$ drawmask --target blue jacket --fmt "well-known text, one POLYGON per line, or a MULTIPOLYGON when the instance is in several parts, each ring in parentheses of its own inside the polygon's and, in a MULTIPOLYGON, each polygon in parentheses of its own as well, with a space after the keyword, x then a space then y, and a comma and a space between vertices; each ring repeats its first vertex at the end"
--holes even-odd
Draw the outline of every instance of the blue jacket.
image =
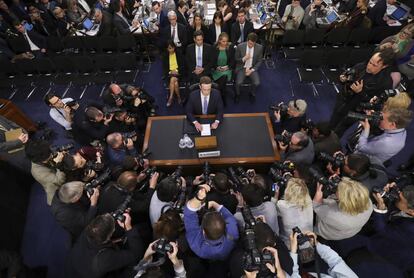
POLYGON ((184 221, 186 232, 186 239, 192 251, 198 256, 204 259, 225 260, 233 249, 239 236, 236 219, 234 217, 224 206, 220 207, 219 211, 223 217, 226 223, 226 234, 221 238, 217 240, 209 240, 204 237, 202 229, 199 222, 197 211, 185 206, 184 213, 184 221))
POLYGON ((132 156, 136 156, 137 154, 137 152, 135 148, 134 148, 130 150, 126 148, 116 149, 114 149, 109 146, 108 145, 107 152, 107 153, 110 163, 114 165, 118 165, 122 164, 123 160, 124 160, 125 156, 129 155, 132 156))

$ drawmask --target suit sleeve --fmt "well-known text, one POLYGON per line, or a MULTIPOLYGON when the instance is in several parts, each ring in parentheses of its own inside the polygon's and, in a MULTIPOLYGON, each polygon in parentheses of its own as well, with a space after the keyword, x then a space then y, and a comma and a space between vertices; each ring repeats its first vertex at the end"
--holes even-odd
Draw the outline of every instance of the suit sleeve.
POLYGON ((216 95, 217 100, 217 104, 216 119, 217 120, 221 122, 223 121, 224 107, 222 99, 219 94, 218 91, 216 95))
POLYGON ((204 66, 206 75, 210 75, 211 73, 211 69, 213 65, 214 61, 213 63, 212 51, 212 47, 209 45, 205 45, 207 46, 205 50, 207 51, 207 60, 205 65, 204 66))
POLYGON ((260 67, 262 63, 263 57, 263 47, 261 45, 257 45, 259 46, 258 49, 259 49, 258 56, 259 56, 254 66, 253 65, 253 69, 257 72, 260 67))
POLYGON ((243 64, 243 60, 242 60, 243 58, 241 53, 241 49, 239 46, 236 48, 235 59, 236 63, 239 64, 243 64))
POLYGON ((191 123, 195 121, 196 120, 193 113, 193 102, 194 100, 193 93, 190 93, 190 96, 186 106, 186 111, 187 121, 188 119, 191 123))

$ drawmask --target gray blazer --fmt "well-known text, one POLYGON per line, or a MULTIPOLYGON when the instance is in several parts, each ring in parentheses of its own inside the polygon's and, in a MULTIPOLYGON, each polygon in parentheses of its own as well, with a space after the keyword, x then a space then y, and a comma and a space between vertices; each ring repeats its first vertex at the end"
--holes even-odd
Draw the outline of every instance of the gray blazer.
MULTIPOLYGON (((236 63, 236 71, 242 70, 244 66, 244 62, 242 60, 243 58, 246 54, 247 42, 246 42, 239 44, 236 49, 235 57, 236 63)), ((252 68, 256 71, 258 70, 262 63, 263 57, 263 46, 257 43, 256 43, 254 47, 254 51, 252 64, 252 68)))
POLYGON ((31 174, 36 181, 41 184, 45 191, 46 192, 47 204, 51 205, 52 200, 55 193, 58 188, 65 183, 66 177, 64 173, 58 169, 54 169, 38 164, 32 162, 31 174))

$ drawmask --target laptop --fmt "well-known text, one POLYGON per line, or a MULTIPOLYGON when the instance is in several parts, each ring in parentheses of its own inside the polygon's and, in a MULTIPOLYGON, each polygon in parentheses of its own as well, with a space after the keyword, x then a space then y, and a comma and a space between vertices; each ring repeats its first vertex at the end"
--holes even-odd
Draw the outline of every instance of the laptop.
POLYGON ((396 8, 396 9, 390 16, 391 18, 396 20, 398 21, 406 18, 410 12, 410 8, 402 4, 396 8))
POLYGON ((317 18, 317 23, 321 25, 329 25, 333 23, 334 22, 339 19, 339 16, 336 11, 333 10, 329 12, 326 17, 322 18, 317 18))
POLYGON ((85 17, 82 22, 82 24, 83 28, 87 31, 91 30, 94 26, 94 23, 87 17, 85 17))
POLYGON ((267 17, 267 13, 266 12, 262 12, 264 13, 260 16, 260 22, 263 23, 264 23, 267 17))

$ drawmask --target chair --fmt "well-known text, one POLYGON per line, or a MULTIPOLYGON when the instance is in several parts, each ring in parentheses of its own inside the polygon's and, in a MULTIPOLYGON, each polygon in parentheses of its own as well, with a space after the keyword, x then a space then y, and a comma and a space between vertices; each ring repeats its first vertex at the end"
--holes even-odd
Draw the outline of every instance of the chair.
POLYGON ((136 51, 137 45, 134 36, 130 34, 125 34, 127 35, 120 35, 116 37, 119 52, 126 53, 133 53, 136 51))
POLYGON ((82 37, 78 36, 68 36, 63 39, 63 42, 65 50, 66 51, 69 53, 75 54, 78 55, 83 53, 84 47, 82 37))
POLYGON ((100 84, 108 84, 113 82, 114 80, 115 71, 116 65, 115 57, 113 55, 105 54, 98 54, 100 55, 95 55, 93 58, 95 65, 96 70, 97 68, 97 73, 93 78, 94 82, 100 84))
POLYGON ((14 53, 19 54, 26 52, 28 49, 28 45, 27 41, 23 38, 22 37, 18 37, 16 38, 11 38, 7 39, 7 41, 11 49, 14 53))
POLYGON ((325 45, 334 48, 338 48, 345 45, 348 40, 349 32, 350 34, 350 29, 346 27, 338 27, 340 28, 335 28, 326 34, 325 39, 325 45))
POLYGON ((356 64, 360 63, 365 62, 370 58, 372 54, 372 50, 369 48, 365 48, 361 49, 352 49, 350 52, 348 61, 347 65, 349 66, 353 66, 356 64))
POLYGON ((15 66, 8 58, 4 57, 0 57, 0 88, 4 88, 8 89, 11 88, 13 89, 12 93, 9 97, 10 100, 15 94, 17 90, 15 87, 17 84, 19 80, 18 75, 18 71, 15 66))
POLYGON ((85 54, 94 54, 98 52, 100 47, 99 46, 99 38, 95 36, 84 36, 83 39, 84 50, 85 54))
POLYGON ((71 59, 73 59, 74 66, 77 73, 77 77, 73 80, 73 84, 76 85, 84 85, 83 91, 82 92, 80 96, 80 98, 82 98, 86 91, 89 85, 93 83, 95 75, 95 66, 92 59, 88 56, 75 56, 71 59))
POLYGON ((49 89, 53 83, 53 80, 56 74, 56 70, 54 65, 50 59, 48 58, 37 58, 36 61, 37 59, 35 66, 38 73, 38 76, 37 76, 35 81, 37 85, 42 85, 47 84, 49 89))
POLYGON ((284 34, 282 41, 282 50, 286 59, 298 59, 303 51, 304 30, 287 30, 284 34))
POLYGON ((115 77, 115 81, 119 83, 134 83, 136 79, 138 72, 138 65, 136 59, 136 55, 132 54, 121 53, 119 54, 114 55, 115 59, 116 72, 115 77))
POLYGON ((15 61, 16 68, 20 74, 19 79, 19 85, 25 86, 30 85, 31 89, 31 91, 27 94, 26 99, 27 100, 29 99, 37 87, 34 81, 36 81, 39 74, 37 68, 37 60, 36 58, 34 59, 20 59, 15 61))
POLYGON ((306 31, 305 29, 304 39, 303 43, 305 48, 310 48, 314 49, 319 47, 323 44, 326 31, 323 29, 307 29, 306 31))
POLYGON ((325 64, 322 69, 322 71, 329 83, 333 85, 338 94, 339 90, 337 86, 339 82, 339 76, 343 71, 347 63, 348 59, 349 52, 347 48, 342 48, 338 49, 329 49, 326 54, 325 59, 325 64))
POLYGON ((103 36, 99 38, 99 42, 100 52, 109 54, 112 53, 117 52, 118 48, 117 45, 117 41, 115 37, 109 36, 103 36))
POLYGON ((348 40, 347 45, 352 47, 355 48, 360 48, 366 46, 368 42, 370 39, 370 29, 364 28, 355 28, 350 32, 348 40))
POLYGON ((62 54, 65 47, 63 43, 61 38, 56 36, 48 36, 47 39, 47 45, 48 55, 58 55, 62 54))
POLYGON ((315 83, 319 83, 323 81, 324 77, 321 68, 324 62, 324 54, 323 50, 305 50, 302 55, 299 61, 300 66, 296 69, 298 73, 300 82, 309 83, 312 87, 313 92, 314 96, 319 96, 319 93, 315 86, 315 83))

